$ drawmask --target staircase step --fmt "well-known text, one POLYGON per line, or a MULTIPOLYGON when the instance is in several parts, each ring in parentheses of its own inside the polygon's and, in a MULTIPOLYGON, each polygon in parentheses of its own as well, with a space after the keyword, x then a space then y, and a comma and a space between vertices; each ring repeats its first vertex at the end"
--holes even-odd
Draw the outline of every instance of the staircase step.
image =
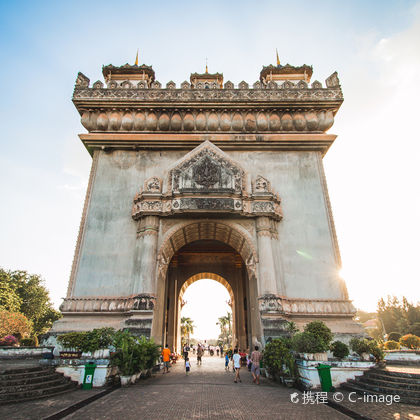
POLYGON ((382 378, 381 379, 374 377, 368 376, 370 377, 361 376, 355 380, 364 383, 377 384, 386 387, 405 390, 403 389, 411 390, 420 391, 420 384, 415 384, 404 381, 404 378, 400 378, 403 380, 397 381, 390 381, 386 379, 382 378))
POLYGON ((384 394, 391 394, 403 396, 403 395, 415 398, 420 400, 420 391, 410 390, 398 388, 394 388, 387 386, 382 386, 381 384, 361 382, 357 380, 350 380, 346 383, 350 383, 361 388, 363 388, 368 392, 373 391, 377 393, 384 394))
POLYGON ((76 382, 67 382, 56 386, 45 388, 32 389, 30 390, 19 392, 15 392, 4 394, 0 394, 0 404, 2 404, 19 401, 41 398, 45 396, 54 395, 58 393, 65 392, 78 388, 76 382))
POLYGON ((375 379, 383 381, 396 382, 403 382, 409 384, 420 385, 420 379, 402 376, 386 375, 385 375, 381 373, 378 373, 382 371, 369 371, 364 374, 365 378, 366 377, 375 379))
POLYGON ((21 377, 17 378, 13 377, 12 379, 4 380, 0 380, 0 389, 3 387, 30 384, 34 384, 39 383, 44 381, 48 381, 58 377, 62 377, 64 376, 60 373, 52 371, 50 372, 46 372, 46 374, 38 375, 39 376, 21 377))
POLYGON ((52 368, 36 368, 36 370, 29 370, 29 371, 25 369, 20 370, 8 371, 6 373, 0 374, 0 380, 1 382, 9 380, 13 380, 23 378, 28 378, 37 377, 41 375, 45 375, 47 373, 53 373, 56 371, 52 368))
POLYGON ((73 391, 77 389, 77 383, 70 383, 67 388, 57 389, 59 388, 53 388, 41 394, 28 394, 24 396, 23 395, 15 396, 11 396, 6 400, 0 400, 0 406, 20 402, 29 401, 37 399, 46 398, 63 394, 73 391))
MULTIPOLYGON (((346 382, 341 385, 341 389, 342 388, 347 391, 354 392, 362 396, 366 394, 385 395, 396 394, 392 393, 378 392, 373 390, 369 390, 355 383, 346 382)), ((397 393, 400 397, 400 402, 408 404, 416 405, 420 405, 420 399, 412 396, 401 395, 397 393)))
POLYGON ((402 377, 406 378, 419 379, 420 381, 420 374, 416 373, 412 373, 396 371, 393 371, 385 369, 373 369, 368 372, 374 372, 379 374, 388 376, 393 377, 402 377))
POLYGON ((68 382, 65 378, 61 377, 55 377, 54 379, 37 383, 28 384, 10 385, 0 388, 0 395, 6 395, 15 393, 31 391, 31 390, 36 389, 50 388, 55 386, 59 386, 64 384, 68 384, 68 382))

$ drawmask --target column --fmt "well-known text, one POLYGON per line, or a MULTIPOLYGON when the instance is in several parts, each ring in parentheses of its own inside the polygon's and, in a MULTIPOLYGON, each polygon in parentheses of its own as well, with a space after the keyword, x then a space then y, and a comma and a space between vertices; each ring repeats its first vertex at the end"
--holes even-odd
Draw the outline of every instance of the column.
POLYGON ((158 240, 159 220, 158 216, 146 216, 140 220, 138 231, 138 241, 136 261, 136 265, 138 272, 134 273, 133 294, 149 294, 154 295, 156 292, 156 280, 157 244, 158 240))
POLYGON ((256 222, 257 239, 258 243, 259 267, 259 272, 258 293, 260 296, 268 294, 277 294, 277 284, 275 272, 275 268, 271 240, 271 223, 269 218, 265 216, 261 217, 257 217, 256 222))

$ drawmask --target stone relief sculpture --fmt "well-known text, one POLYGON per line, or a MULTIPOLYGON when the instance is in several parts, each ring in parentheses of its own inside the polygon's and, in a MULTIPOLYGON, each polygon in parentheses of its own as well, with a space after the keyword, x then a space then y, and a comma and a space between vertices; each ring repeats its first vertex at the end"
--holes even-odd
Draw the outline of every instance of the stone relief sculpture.
POLYGON ((148 215, 168 216, 180 213, 221 212, 234 213, 240 216, 248 217, 267 216, 274 220, 280 220, 282 216, 279 197, 271 191, 269 181, 260 175, 254 182, 253 192, 248 194, 245 190, 245 171, 225 153, 210 142, 206 141, 185 156, 169 171, 168 182, 168 194, 162 194, 161 180, 157 177, 149 178, 144 185, 144 191, 140 191, 134 198, 132 216, 136 221, 148 215), (149 193, 153 193, 153 197, 149 197, 149 193))

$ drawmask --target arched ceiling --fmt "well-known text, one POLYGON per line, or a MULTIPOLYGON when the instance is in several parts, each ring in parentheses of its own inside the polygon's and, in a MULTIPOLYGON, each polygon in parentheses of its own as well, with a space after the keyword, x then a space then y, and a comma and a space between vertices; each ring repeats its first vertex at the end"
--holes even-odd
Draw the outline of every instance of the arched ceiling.
POLYGON ((179 249, 188 244, 195 241, 206 240, 217 240, 230 246, 240 254, 246 264, 253 258, 256 262, 256 253, 251 240, 247 234, 228 224, 219 222, 215 220, 201 220, 174 227, 171 231, 167 233, 160 250, 160 254, 164 261, 169 262, 173 256, 179 249))

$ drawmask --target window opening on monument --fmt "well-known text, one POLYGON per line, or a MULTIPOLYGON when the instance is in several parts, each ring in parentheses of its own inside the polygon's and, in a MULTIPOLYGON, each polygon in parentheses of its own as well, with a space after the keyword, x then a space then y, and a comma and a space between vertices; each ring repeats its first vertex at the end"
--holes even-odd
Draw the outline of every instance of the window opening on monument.
POLYGON ((208 345, 217 345, 220 340, 225 344, 230 343, 232 339, 232 325, 233 321, 232 312, 232 304, 231 297, 226 287, 215 280, 205 279, 196 281, 188 286, 184 293, 178 298, 181 300, 180 331, 183 342, 189 342, 190 346, 199 343, 205 343, 208 345))

